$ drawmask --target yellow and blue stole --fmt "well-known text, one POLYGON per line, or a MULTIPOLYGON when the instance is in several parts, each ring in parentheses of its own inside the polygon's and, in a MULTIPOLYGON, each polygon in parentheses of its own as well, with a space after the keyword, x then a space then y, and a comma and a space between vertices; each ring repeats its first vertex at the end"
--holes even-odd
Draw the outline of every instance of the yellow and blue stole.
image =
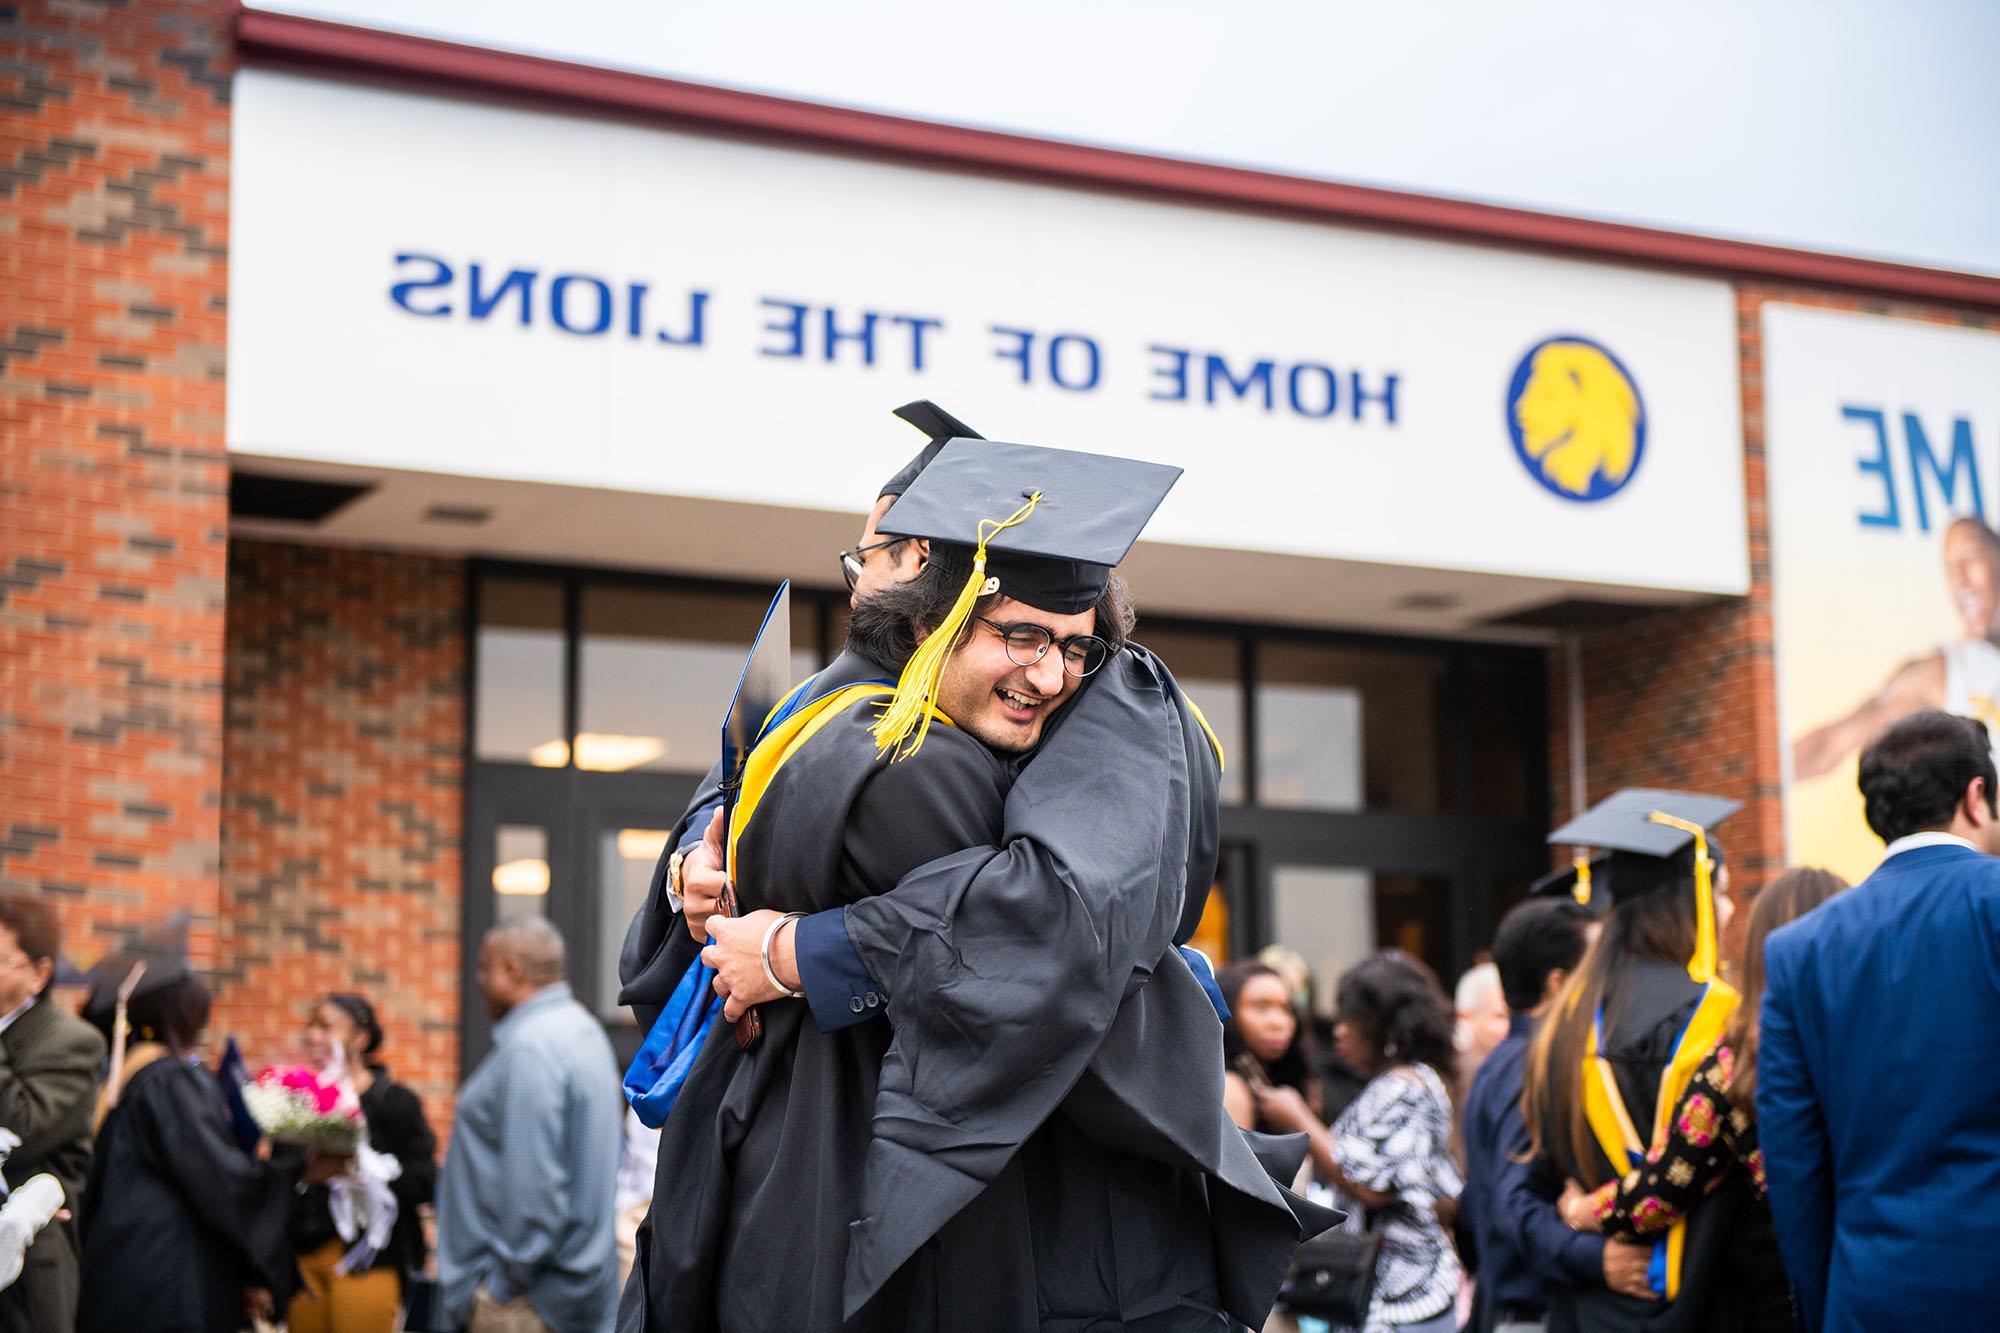
MULTIPOLYGON (((1651 1145, 1641 1143, 1609 1061, 1601 1055, 1603 1013, 1601 1004, 1594 1017, 1584 1061, 1583 1095, 1586 1118, 1606 1158, 1615 1165, 1625 1163, 1620 1175, 1646 1165, 1648 1151, 1664 1147, 1674 1109, 1696 1069, 1721 1038, 1727 1023, 1741 1000, 1736 990, 1718 979, 1709 979, 1678 1039, 1658 1087, 1651 1145)), ((1665 1238, 1655 1244, 1649 1277, 1654 1290, 1669 1302, 1678 1296, 1686 1238, 1687 1218, 1674 1222, 1665 1238)))

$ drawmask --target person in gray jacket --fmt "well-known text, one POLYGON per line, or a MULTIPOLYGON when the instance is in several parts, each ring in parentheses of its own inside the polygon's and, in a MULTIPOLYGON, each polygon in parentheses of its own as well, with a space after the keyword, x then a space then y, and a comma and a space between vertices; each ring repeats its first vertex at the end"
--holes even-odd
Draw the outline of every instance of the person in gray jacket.
POLYGON ((611 1330, 618 1296, 618 1266, 614 1230, 623 1105, 615 1057, 601 1026, 575 999, 565 981, 563 938, 540 916, 502 922, 487 933, 479 952, 476 978, 495 1023, 492 1048, 461 1089, 438 1196, 438 1263, 445 1314, 472 1333, 611 1330))

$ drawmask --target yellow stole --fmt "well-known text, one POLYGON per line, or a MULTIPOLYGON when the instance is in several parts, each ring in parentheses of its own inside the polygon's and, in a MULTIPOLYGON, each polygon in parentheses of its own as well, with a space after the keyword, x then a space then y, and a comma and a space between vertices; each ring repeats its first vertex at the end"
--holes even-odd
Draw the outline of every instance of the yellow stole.
MULTIPOLYGON (((750 819, 754 815, 780 768, 808 741, 836 717, 857 705, 873 701, 886 702, 895 692, 894 687, 876 682, 866 682, 844 687, 798 708, 773 726, 768 723, 748 756, 742 781, 732 813, 727 840, 727 874, 733 883, 737 875, 737 844, 750 819)), ((805 685, 799 686, 773 710, 772 717, 778 716, 805 685)), ((955 724, 934 706, 928 708, 931 717, 948 725, 955 724)))
MULTIPOLYGON (((1584 1059, 1583 1095, 1586 1118, 1602 1150, 1621 1177, 1643 1162, 1648 1148, 1661 1149, 1669 1132, 1673 1111, 1697 1068, 1722 1037, 1726 1024, 1741 1000, 1737 992, 1719 979, 1709 980, 1661 1078, 1650 1146, 1640 1142, 1610 1064, 1599 1052, 1601 1014, 1593 1022, 1584 1059)), ((1662 1260, 1659 1246, 1664 1246, 1664 1297, 1670 1301, 1678 1296, 1686 1238, 1686 1218, 1672 1225, 1665 1240, 1656 1247, 1656 1264, 1662 1260)))

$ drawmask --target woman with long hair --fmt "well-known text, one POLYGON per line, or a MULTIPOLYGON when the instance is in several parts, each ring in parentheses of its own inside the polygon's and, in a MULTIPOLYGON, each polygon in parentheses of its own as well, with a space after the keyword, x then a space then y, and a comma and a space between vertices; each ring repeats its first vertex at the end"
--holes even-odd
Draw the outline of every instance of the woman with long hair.
MULTIPOLYGON (((1742 1298, 1739 1327, 1751 1333, 1788 1333, 1795 1326, 1787 1282, 1779 1255, 1765 1187, 1754 1105, 1765 941, 1773 930, 1801 917, 1849 886, 1838 876, 1821 868, 1795 868, 1775 878, 1756 898, 1749 917, 1739 975, 1743 996, 1719 1043, 1702 1062, 1673 1111, 1665 1140, 1647 1153, 1645 1164, 1587 1194, 1572 1182, 1560 1202, 1563 1219, 1574 1229, 1597 1231, 1623 1239, 1650 1242, 1693 1211, 1694 1206, 1734 1179, 1750 1190, 1739 1221, 1739 1243, 1729 1248, 1742 1298)), ((1710 1316, 1704 1327, 1725 1328, 1724 1322, 1710 1316)), ((1697 1294, 1684 1291, 1683 1302, 1697 1294)))
MULTIPOLYGON (((1600 936, 1559 992, 1529 1047, 1522 1102, 1532 1157, 1550 1181, 1574 1179, 1593 1190, 1639 1166, 1664 1132, 1671 1109, 1737 1008, 1737 993, 1716 976, 1717 927, 1727 910, 1721 851, 1707 830, 1737 808, 1734 802, 1680 793, 1633 790, 1619 793, 1553 834, 1550 841, 1606 849, 1610 854, 1597 863, 1579 862, 1577 896, 1611 901, 1600 936)), ((1681 1218, 1658 1239, 1648 1276, 1649 1299, 1608 1290, 1550 1287, 1550 1326, 1593 1332, 1695 1314, 1694 1303, 1676 1301, 1691 1274, 1696 1286, 1708 1281, 1727 1242, 1708 1217, 1696 1235, 1681 1218)))
POLYGON ((419 1206, 432 1201, 436 1178, 436 1140, 415 1092, 392 1079, 380 1056, 385 1036, 371 1001, 356 992, 326 994, 315 1006, 306 1034, 307 1055, 318 1068, 342 1068, 356 1089, 371 1149, 395 1159, 401 1171, 389 1185, 398 1209, 389 1242, 378 1253, 360 1254, 352 1237, 343 1238, 335 1219, 331 1186, 312 1186, 296 1195, 291 1211, 290 1234, 304 1283, 290 1305, 287 1324, 292 1333, 388 1333, 394 1327, 408 1277, 424 1268, 426 1249, 419 1206))

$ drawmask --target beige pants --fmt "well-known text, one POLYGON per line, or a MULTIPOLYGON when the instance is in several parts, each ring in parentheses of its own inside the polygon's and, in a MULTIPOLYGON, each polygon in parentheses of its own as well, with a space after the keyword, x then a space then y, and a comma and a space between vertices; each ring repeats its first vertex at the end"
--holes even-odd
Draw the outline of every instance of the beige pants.
POLYGON ((468 1326, 469 1333, 551 1333, 550 1327, 538 1316, 525 1294, 503 1304, 494 1300, 482 1287, 477 1293, 468 1326))

